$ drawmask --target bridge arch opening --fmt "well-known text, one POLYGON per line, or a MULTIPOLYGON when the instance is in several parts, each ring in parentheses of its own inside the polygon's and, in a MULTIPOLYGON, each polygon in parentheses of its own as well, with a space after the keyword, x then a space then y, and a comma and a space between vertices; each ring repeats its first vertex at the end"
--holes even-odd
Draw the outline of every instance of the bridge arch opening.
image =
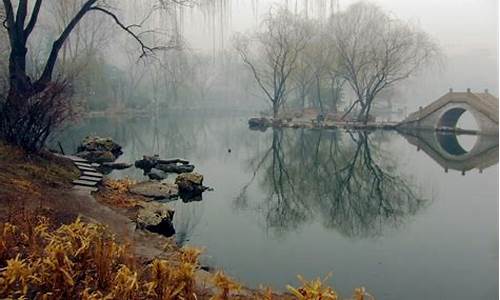
POLYGON ((454 156, 461 156, 466 154, 472 150, 476 144, 477 140, 477 136, 475 135, 460 134, 450 133, 442 133, 436 132, 438 142, 442 149, 448 154, 454 156))
POLYGON ((443 114, 441 116, 438 123, 438 128, 442 128, 455 129, 457 128, 469 131, 473 131, 477 132, 480 129, 476 119, 473 114, 464 108, 460 107, 456 107, 448 110, 443 114))
MULTIPOLYGON (((437 127, 443 129, 449 129, 454 130, 459 129, 472 132, 479 132, 480 129, 477 121, 474 115, 464 107, 453 107, 442 114, 439 119, 437 127)), ((459 156, 467 154, 475 145, 477 141, 477 136, 473 134, 440 133, 438 133, 437 140, 444 151, 453 156, 459 156)))
POLYGON ((440 117, 438 125, 438 128, 456 128, 458 122, 461 116, 466 110, 464 108, 456 107, 458 108, 453 108, 448 110, 440 117))

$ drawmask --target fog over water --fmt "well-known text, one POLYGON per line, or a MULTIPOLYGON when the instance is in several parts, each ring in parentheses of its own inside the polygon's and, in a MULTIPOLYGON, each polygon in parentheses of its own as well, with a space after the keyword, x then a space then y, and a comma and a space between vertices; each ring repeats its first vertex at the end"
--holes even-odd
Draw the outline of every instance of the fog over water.
MULTIPOLYGON (((498 2, 494 0, 450 0, 440 1, 424 0, 420 1, 398 0, 375 0, 365 2, 376 3, 396 17, 415 24, 428 33, 441 48, 442 56, 440 61, 396 87, 395 104, 409 113, 433 101, 452 88, 459 91, 470 88, 474 91, 482 91, 486 89, 498 96, 498 2)), ((253 0, 251 1, 221 1, 218 8, 201 12, 199 10, 186 8, 179 19, 179 25, 185 37, 188 48, 197 53, 205 53, 211 56, 219 57, 221 51, 233 51, 231 39, 236 32, 248 32, 257 27, 271 8, 288 4, 291 10, 296 8, 304 15, 303 1, 281 0, 253 0)), ((309 1, 308 15, 312 18, 324 18, 329 11, 345 10, 349 5, 358 2, 353 0, 335 0, 331 1, 309 1)), ((127 61, 120 47, 110 47, 105 54, 111 61, 115 61, 119 64, 127 61)), ((144 6, 144 1, 139 1, 128 7, 144 6)), ((260 109, 263 104, 256 101, 255 106, 260 109)), ((136 18, 145 15, 136 12, 136 18)), ((124 40, 130 43, 124 35, 124 40)))
MULTIPOLYGON (((380 7, 357 5, 355 0, 199 0, 200 6, 151 10, 151 0, 116 1, 111 8, 125 24, 142 24, 132 27, 145 44, 166 46, 169 51, 153 51, 141 56, 141 45, 104 15, 92 14, 86 17, 64 46, 55 68, 54 78, 67 78, 74 94, 71 100, 83 117, 50 137, 51 146, 74 152, 84 137, 91 135, 110 137, 124 148, 117 162, 132 163, 146 155, 158 155, 162 158, 187 158, 212 189, 195 198, 161 200, 175 209, 174 225, 178 244, 206 247, 203 263, 223 270, 253 288, 265 283, 282 292, 300 273, 310 278, 334 272, 327 282, 348 297, 355 287, 364 286, 379 299, 493 299, 498 296, 498 136, 458 134, 442 120, 463 111, 456 107, 444 112, 435 122, 447 131, 357 130, 375 119, 364 108, 354 108, 356 125, 348 130, 336 128, 345 124, 343 115, 351 105, 369 97, 345 82, 349 76, 342 50, 358 27, 371 61, 364 63, 377 69, 389 50, 382 47, 397 39, 396 50, 414 44, 406 54, 395 55, 395 65, 402 65, 421 55, 427 67, 376 95, 373 110, 378 120, 397 121, 446 94, 449 90, 484 92, 498 96, 498 0, 372 0, 380 7), (257 48, 255 64, 264 69, 277 47, 250 47, 265 40, 277 28, 289 34, 290 53, 304 51, 293 60, 286 91, 268 92, 246 59, 257 48), (290 126, 249 128, 249 118, 272 115, 290 126), (357 9, 375 17, 362 26, 355 20, 357 9), (273 100, 283 95, 285 105, 275 108, 273 100), (369 38, 372 32, 380 33, 372 44, 369 38), (275 23, 269 21, 269 11, 274 12, 275 23), (404 22, 394 22, 385 13, 404 22), (373 44, 383 49, 369 48, 373 44)), ((43 12, 29 44, 28 70, 33 79, 39 74, 53 41, 79 2, 47 0, 51 7, 43 12)), ((149 180, 143 170, 133 167, 120 171, 110 171, 109 177, 149 180)), ((478 120, 468 111, 458 124, 461 128, 478 129, 478 120)), ((393 78, 406 78, 407 69, 386 76, 365 76, 384 85, 393 78)), ((0 51, 0 71, 6 75, 5 55, 0 51)), ((261 78, 276 80, 275 68, 261 78)), ((167 181, 174 181, 176 174, 164 174, 167 181)))
MULTIPOLYGON (((167 114, 158 120, 98 118, 87 120, 68 130, 62 138, 64 149, 74 149, 80 140, 89 133, 114 137, 123 147, 124 154, 118 161, 133 161, 145 153, 157 153, 162 157, 187 157, 205 177, 204 183, 215 190, 204 193, 202 201, 184 202, 179 199, 167 201, 175 210, 174 224, 177 242, 205 248, 203 263, 219 268, 254 288, 264 283, 282 291, 287 284, 295 284, 297 273, 312 279, 332 273, 329 283, 344 296, 349 296, 354 288, 363 286, 378 299, 494 299, 498 291, 498 144, 470 161, 475 167, 461 175, 461 163, 440 160, 439 146, 426 147, 432 142, 433 135, 417 139, 392 132, 346 132, 339 130, 275 129, 264 132, 248 130, 245 114, 225 114, 211 115, 197 113, 185 114, 167 114), (380 182, 381 194, 374 192, 370 187, 375 177, 374 168, 383 172, 380 182), (343 168, 352 165, 353 172, 343 168)), ((142 170, 132 169, 111 173, 112 177, 145 180, 142 170)), ((494 145, 495 138, 485 138, 494 145)))
MULTIPOLYGON (((464 91, 468 88, 478 91, 488 90, 498 96, 498 0, 445 0, 441 1, 427 0, 418 1, 406 0, 375 0, 367 2, 375 3, 388 10, 396 17, 415 23, 432 36, 442 48, 444 56, 442 64, 434 67, 405 85, 400 89, 402 101, 408 108, 409 112, 415 110, 421 105, 430 103, 451 88, 464 91)), ((272 6, 283 5, 286 1, 293 9, 295 1, 258 0, 256 4, 252 1, 238 1, 232 5, 229 34, 233 32, 249 30, 258 24, 259 20, 272 6), (258 13, 252 13, 256 5, 258 13)), ((212 44, 205 40, 206 36, 200 28, 206 28, 202 25, 196 26, 192 33, 189 29, 187 35, 190 43, 196 48, 205 49, 212 44)), ((334 8, 338 6, 341 10, 358 1, 352 0, 333 0, 334 8)), ((311 15, 315 13, 314 1, 310 1, 311 5, 311 15)), ((226 47, 230 47, 226 41, 226 47)))

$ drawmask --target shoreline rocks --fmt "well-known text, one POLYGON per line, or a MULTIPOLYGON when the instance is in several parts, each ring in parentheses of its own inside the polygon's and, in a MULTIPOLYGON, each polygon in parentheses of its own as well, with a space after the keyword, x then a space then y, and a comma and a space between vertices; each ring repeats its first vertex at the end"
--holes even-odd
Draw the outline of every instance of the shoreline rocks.
POLYGON ((121 162, 106 162, 101 164, 102 167, 117 170, 121 170, 130 168, 132 165, 132 164, 121 162))
POLYGON ((145 181, 136 184, 130 188, 130 192, 134 194, 140 195, 148 198, 159 199, 157 200, 166 199, 171 199, 177 197, 179 193, 178 186, 174 184, 157 181, 145 181))
POLYGON ((158 162, 159 157, 157 156, 147 156, 145 155, 144 154, 143 159, 135 161, 135 167, 143 170, 148 172, 153 168, 155 167, 158 162))
POLYGON ((261 117, 263 118, 253 118, 249 119, 249 129, 254 130, 266 131, 268 127, 281 128, 290 128, 297 129, 301 128, 308 129, 344 129, 367 130, 374 130, 378 129, 387 130, 397 129, 398 123, 392 122, 384 122, 376 121, 372 116, 367 123, 351 120, 341 121, 324 118, 318 121, 318 118, 288 118, 286 119, 282 118, 276 119, 261 117))
POLYGON ((262 118, 253 118, 249 119, 248 124, 250 129, 261 130, 265 131, 267 128, 272 126, 273 124, 273 122, 271 120, 264 117, 260 117, 262 118))
POLYGON ((96 168, 102 173, 105 174, 109 174, 114 170, 121 170, 126 169, 131 167, 132 165, 127 163, 109 162, 104 162, 100 164, 97 164, 96 168))
POLYGON ((147 173, 148 178, 152 180, 163 180, 167 178, 168 174, 167 175, 164 171, 154 168, 147 173))
POLYGON ((122 153, 122 147, 116 143, 110 138, 104 138, 96 136, 86 136, 83 140, 79 146, 78 145, 76 156, 80 157, 92 162, 99 163, 109 163, 114 162, 122 153))
POLYGON ((142 159, 136 161, 134 165, 138 168, 144 170, 144 175, 148 175, 151 179, 155 179, 159 180, 164 179, 162 175, 157 171, 155 171, 150 176, 150 174, 154 169, 167 173, 175 173, 179 174, 192 172, 195 168, 194 165, 189 164, 189 161, 181 159, 171 159, 167 160, 163 159, 160 159, 158 155, 152 156, 148 156, 144 155, 142 159))
POLYGON ((188 173, 193 172, 194 168, 195 168, 194 165, 186 164, 179 164, 181 165, 175 164, 162 164, 160 163, 155 166, 155 168, 165 172, 168 173, 179 173, 177 174, 188 173))
POLYGON ((195 172, 191 173, 184 173, 177 176, 174 183, 172 183, 161 181, 164 173, 160 170, 152 169, 148 175, 151 180, 138 183, 129 188, 131 193, 153 199, 154 200, 175 199, 179 197, 185 202, 197 201, 201 201, 202 193, 210 189, 203 185, 203 175, 195 172))
POLYGON ((173 224, 174 210, 165 204, 152 202, 148 202, 146 203, 142 203, 140 208, 137 213, 136 222, 136 228, 143 230, 147 230, 151 232, 160 234, 169 237, 176 233, 173 224))
POLYGON ((191 173, 186 173, 178 175, 174 183, 178 186, 179 194, 183 200, 188 199, 193 199, 199 197, 202 193, 208 189, 207 187, 203 186, 203 175, 198 173, 195 172, 191 173))
POLYGON ((91 162, 99 163, 99 164, 108 162, 112 162, 116 160, 116 157, 109 151, 83 151, 76 153, 76 156, 87 160, 91 162))

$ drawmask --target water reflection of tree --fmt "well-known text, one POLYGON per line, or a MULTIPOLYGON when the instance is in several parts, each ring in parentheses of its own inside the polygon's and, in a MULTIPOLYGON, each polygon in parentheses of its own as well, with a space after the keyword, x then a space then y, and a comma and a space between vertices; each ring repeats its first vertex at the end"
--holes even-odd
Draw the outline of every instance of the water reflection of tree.
MULTIPOLYGON (((266 227, 278 234, 299 228, 303 224, 320 218, 325 227, 335 229, 346 236, 353 237, 381 236, 384 228, 397 226, 424 206, 426 201, 420 198, 407 178, 397 173, 396 162, 389 157, 384 157, 385 152, 380 149, 386 136, 375 133, 362 132, 314 131, 284 131, 276 129, 272 133, 271 147, 265 152, 257 155, 260 159, 254 159, 250 162, 260 186, 267 195, 263 201, 257 205, 257 209, 264 212, 266 227)), ((248 205, 246 197, 246 186, 235 202, 237 206, 248 205)))

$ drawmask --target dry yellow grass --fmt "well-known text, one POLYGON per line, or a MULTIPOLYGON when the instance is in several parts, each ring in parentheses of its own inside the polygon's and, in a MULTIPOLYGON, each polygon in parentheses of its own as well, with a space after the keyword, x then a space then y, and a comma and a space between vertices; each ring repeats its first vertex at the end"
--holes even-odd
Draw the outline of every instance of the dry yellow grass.
POLYGON ((121 244, 101 225, 77 221, 52 230, 46 218, 38 218, 36 224, 26 230, 7 222, 0 226, 0 267, 0 298, 73 299, 195 299, 195 272, 199 267, 197 260, 199 252, 188 250, 179 251, 179 260, 166 261, 157 259, 147 266, 138 264, 127 245, 121 244))
MULTIPOLYGON (((169 254, 167 259, 155 259, 147 263, 135 255, 130 246, 117 240, 105 226, 93 223, 87 223, 64 214, 64 208, 61 204, 60 189, 70 186, 70 181, 79 174, 71 163, 48 154, 28 157, 24 152, 0 143, 0 299, 84 299, 88 300, 121 299, 183 299, 187 300, 263 299, 267 300, 280 299, 340 299, 335 291, 319 279, 308 281, 301 278, 301 287, 288 287, 290 293, 278 294, 267 288, 257 291, 248 289, 222 272, 213 273, 207 287, 197 275, 201 268, 198 259, 201 251, 194 248, 177 249, 172 243, 166 246, 169 254)), ((106 180, 104 192, 98 192, 97 199, 109 206, 129 209, 136 207, 143 199, 129 194, 129 187, 134 183, 129 180, 106 180)), ((352 299, 365 300, 373 299, 361 288, 355 290, 352 299)))
POLYGON ((128 179, 122 179, 118 180, 110 179, 105 179, 103 182, 103 186, 100 190, 96 195, 96 199, 102 203, 112 207, 123 208, 131 208, 135 207, 143 201, 146 199, 136 195, 132 195, 129 191, 130 187, 135 184, 135 181, 128 179))
MULTIPOLYGON (((333 289, 325 285, 325 281, 320 279, 309 281, 300 278, 302 287, 288 287, 291 294, 281 295, 275 294, 269 289, 240 295, 241 285, 220 271, 212 276, 213 289, 209 292, 197 282, 196 272, 200 270, 198 259, 201 251, 195 248, 182 248, 167 260, 163 259, 156 259, 145 265, 140 263, 126 244, 119 244, 103 225, 82 222, 78 219, 70 224, 54 227, 46 217, 31 217, 18 224, 4 223, 0 225, 0 298, 17 299, 183 299, 209 299, 214 300, 237 299, 316 299, 333 300, 340 299, 333 289)), ((357 300, 370 299, 363 289, 357 289, 353 297, 357 300)))
MULTIPOLYGON (((0 140, 0 184, 7 186, 10 180, 24 180, 28 179, 33 185, 37 185, 41 187, 54 188, 59 188, 70 185, 72 180, 77 178, 79 174, 78 170, 74 167, 71 161, 57 157, 47 152, 42 152, 38 154, 29 154, 18 148, 6 145, 0 140)), ((5 189, 1 195, 7 195, 5 189)))
POLYGON ((71 161, 57 157, 48 152, 44 152, 37 154, 28 154, 18 148, 3 144, 0 139, 0 222, 11 221, 18 210, 28 207, 32 208, 36 207, 40 208, 49 206, 54 207, 65 201, 61 197, 61 192, 71 189, 71 181, 78 178, 79 173, 77 168, 75 168, 71 161))

